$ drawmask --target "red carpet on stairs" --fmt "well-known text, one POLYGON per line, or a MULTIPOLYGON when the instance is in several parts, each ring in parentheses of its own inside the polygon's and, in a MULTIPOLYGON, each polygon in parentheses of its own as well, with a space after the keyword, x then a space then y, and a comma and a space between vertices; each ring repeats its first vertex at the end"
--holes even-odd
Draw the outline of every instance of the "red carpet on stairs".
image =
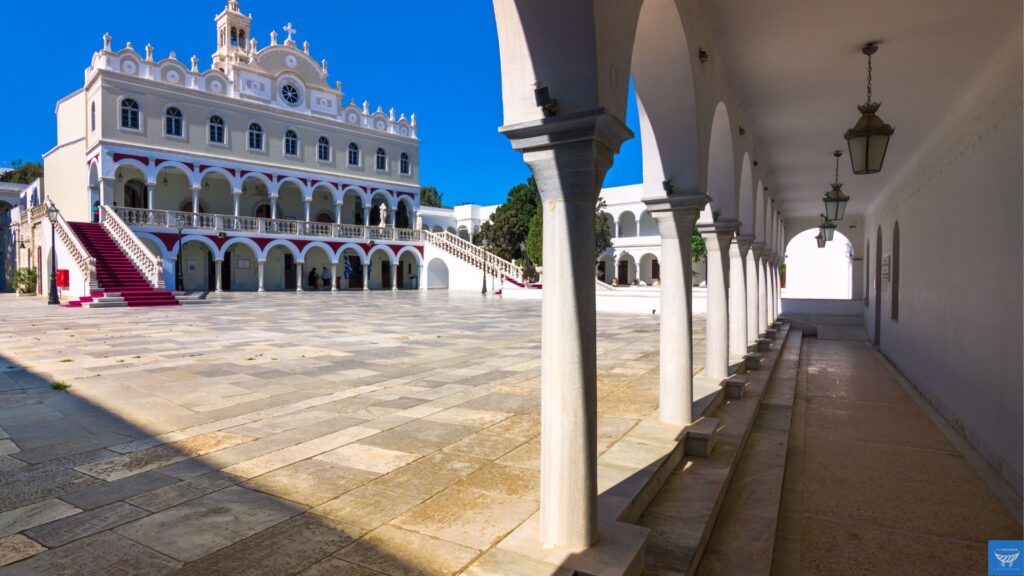
POLYGON ((180 304, 171 291, 154 289, 146 280, 100 224, 75 222, 70 222, 70 227, 91 256, 96 259, 97 280, 101 290, 68 305, 78 307, 106 294, 121 296, 128 306, 174 306, 180 304))

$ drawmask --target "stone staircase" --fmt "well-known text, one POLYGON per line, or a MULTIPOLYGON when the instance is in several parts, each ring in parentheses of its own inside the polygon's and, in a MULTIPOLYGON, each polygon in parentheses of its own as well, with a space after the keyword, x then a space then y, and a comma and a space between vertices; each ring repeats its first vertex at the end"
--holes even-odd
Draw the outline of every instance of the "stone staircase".
POLYGON ((522 268, 506 260, 447 231, 439 232, 431 232, 423 229, 423 235, 426 241, 482 271, 486 269, 488 273, 501 278, 519 288, 533 287, 540 288, 538 286, 527 283, 522 268))
POLYGON ((89 254, 96 262, 96 281, 99 287, 89 295, 67 303, 67 307, 133 307, 176 306, 186 301, 205 301, 189 299, 182 294, 167 290, 155 289, 142 275, 114 240, 100 224, 76 222, 70 222, 69 226, 89 254))

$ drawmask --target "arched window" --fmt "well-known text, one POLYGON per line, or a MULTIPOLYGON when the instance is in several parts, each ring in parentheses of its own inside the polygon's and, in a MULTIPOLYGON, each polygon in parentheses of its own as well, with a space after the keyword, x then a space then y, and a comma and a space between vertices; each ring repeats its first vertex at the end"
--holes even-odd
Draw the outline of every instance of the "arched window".
POLYGON ((121 101, 121 120, 120 124, 122 128, 133 130, 140 130, 140 112, 138 103, 134 99, 126 98, 121 101))
POLYGON ((331 147, 329 139, 325 136, 321 136, 318 141, 318 159, 325 162, 330 161, 331 155, 331 147))
POLYGON ((892 293, 891 296, 891 320, 898 320, 899 312, 900 269, 900 234, 898 221, 894 224, 893 235, 891 282, 892 293))
POLYGON ((236 28, 232 26, 231 31, 231 45, 236 46, 238 45, 238 32, 236 28))
POLYGON ((217 115, 215 115, 210 117, 209 124, 209 143, 223 144, 225 135, 225 127, 223 118, 217 115))
POLYGON ((95 102, 92 102, 90 110, 91 120, 91 130, 94 131, 96 127, 96 107, 95 102))
POLYGON ((298 138, 297 133, 293 130, 290 129, 285 132, 284 145, 284 154, 288 156, 298 156, 298 138))
POLYGON ((348 145, 348 166, 359 166, 360 162, 360 153, 359 146, 353 142, 348 145))
POLYGON ((387 157, 386 153, 383 148, 378 148, 375 155, 376 161, 376 170, 383 171, 387 170, 387 157))
POLYGON ((166 110, 165 117, 165 134, 169 136, 180 137, 183 135, 183 121, 182 113, 177 107, 171 107, 166 110))
POLYGON ((257 123, 250 123, 248 130, 248 148, 251 150, 263 150, 263 137, 264 135, 262 127, 257 123))
POLYGON ((408 154, 403 152, 400 157, 400 170, 401 174, 406 175, 410 175, 410 165, 409 158, 408 154))

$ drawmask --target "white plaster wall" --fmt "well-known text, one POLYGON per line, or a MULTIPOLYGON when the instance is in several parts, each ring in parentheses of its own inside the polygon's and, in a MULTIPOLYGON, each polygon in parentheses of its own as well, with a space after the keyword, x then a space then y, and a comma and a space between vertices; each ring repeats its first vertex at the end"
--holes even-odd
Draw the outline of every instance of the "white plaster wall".
MULTIPOLYGON (((427 242, 424 246, 424 261, 428 263, 437 258, 444 262, 448 269, 449 282, 448 289, 454 291, 473 291, 480 292, 482 285, 483 271, 465 262, 443 250, 427 242)), ((489 278, 488 283, 489 291, 491 282, 489 278)))
MULTIPOLYGON (((953 104, 937 130, 907 166, 885 166, 902 172, 869 210, 864 231, 871 242, 870 282, 875 280, 876 229, 882 227, 883 255, 892 255, 894 222, 899 221, 901 254, 899 320, 891 320, 892 282, 882 281, 880 348, 909 380, 952 422, 1020 495, 1024 428, 1022 416, 1022 293, 1022 156, 1022 47, 1019 33, 972 86, 966 87, 963 100, 953 104)), ((873 294, 864 318, 869 334, 874 334, 876 301, 873 294)), ((898 130, 892 144, 900 145, 898 130)))

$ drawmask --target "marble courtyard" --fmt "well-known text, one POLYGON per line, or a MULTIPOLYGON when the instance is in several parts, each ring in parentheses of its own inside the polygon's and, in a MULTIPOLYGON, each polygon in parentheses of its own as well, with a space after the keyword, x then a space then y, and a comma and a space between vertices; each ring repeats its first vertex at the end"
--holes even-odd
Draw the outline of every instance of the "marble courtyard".
MULTIPOLYGON (((212 306, 144 310, 120 309, 86 316, 75 310, 46 308, 44 300, 0 296, 0 380, 2 436, 0 446, 0 565, 36 556, 10 568, 16 573, 77 574, 159 574, 184 568, 197 574, 246 573, 371 574, 366 567, 390 574, 455 572, 463 568, 538 510, 540 303, 449 293, 305 293, 264 294, 255 316, 249 295, 220 295, 212 306), (50 389, 54 381, 71 386, 64 392, 50 389)), ((608 314, 598 316, 599 412, 598 451, 604 451, 657 407, 658 317, 608 314)), ((697 317, 695 342, 701 347, 702 321, 697 317)))

